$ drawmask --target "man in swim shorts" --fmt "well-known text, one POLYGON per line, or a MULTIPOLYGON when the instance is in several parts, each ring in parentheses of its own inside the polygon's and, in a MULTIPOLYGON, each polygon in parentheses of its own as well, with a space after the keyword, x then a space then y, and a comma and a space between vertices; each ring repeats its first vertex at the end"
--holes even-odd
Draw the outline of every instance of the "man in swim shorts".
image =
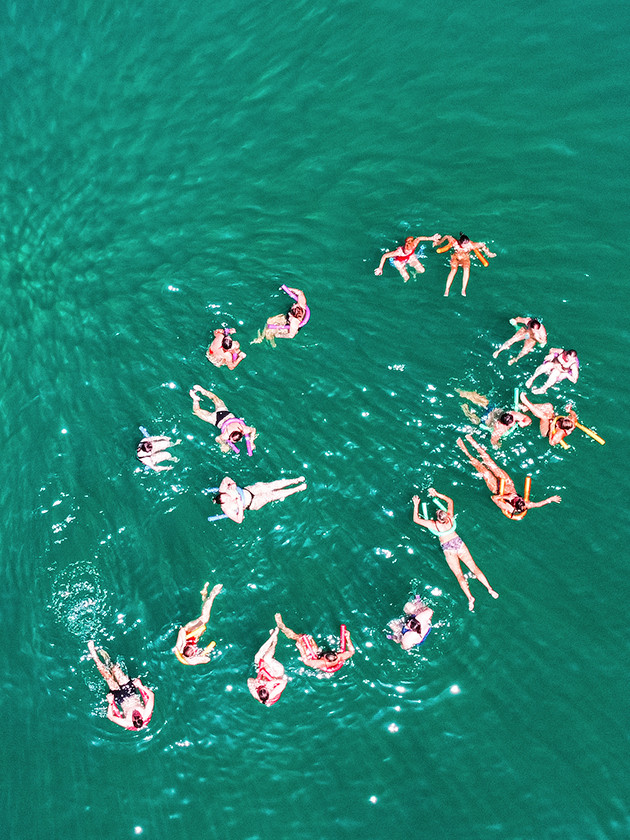
POLYGON ((254 441, 257 435, 256 428, 247 426, 242 418, 238 418, 228 410, 224 402, 212 392, 205 389, 195 384, 189 393, 193 401, 193 413, 201 419, 218 427, 221 433, 215 439, 220 445, 222 452, 228 452, 230 448, 238 454, 237 444, 245 437, 247 445, 247 450, 250 455, 255 448, 254 441), (200 401, 199 392, 214 402, 214 411, 209 411, 200 407, 200 401))
POLYGON ((493 358, 497 358, 499 354, 517 342, 523 341, 524 343, 518 355, 509 360, 507 364, 512 365, 524 356, 533 350, 537 343, 544 347, 547 341, 547 334, 545 328, 538 320, 519 316, 509 320, 514 325, 523 324, 514 335, 496 350, 493 354, 493 358))
POLYGON ((389 259, 391 263, 398 271, 406 283, 409 279, 409 274, 407 268, 409 266, 419 273, 424 273, 425 269, 415 253, 416 248, 421 241, 433 241, 434 245, 440 238, 439 233, 432 236, 427 236, 407 237, 403 246, 399 246, 395 250, 386 252, 382 256, 378 267, 374 270, 374 274, 378 276, 382 275, 383 267, 386 260, 389 259))
POLYGON ((208 360, 217 367, 226 366, 231 370, 235 369, 246 356, 246 354, 240 350, 240 343, 229 336, 237 331, 233 328, 224 328, 214 330, 214 338, 206 353, 208 360))
POLYGON ((577 381, 579 374, 579 360, 575 350, 564 350, 560 348, 552 348, 542 363, 526 383, 526 387, 531 389, 534 394, 545 393, 549 388, 568 378, 574 385, 577 381), (542 387, 536 388, 532 387, 534 381, 542 374, 548 375, 547 381, 542 387))
POLYGON ((303 476, 292 479, 282 479, 271 482, 260 482, 241 488, 230 478, 225 476, 218 489, 218 494, 214 497, 213 501, 221 506, 224 515, 238 523, 243 521, 245 510, 258 510, 268 503, 282 500, 291 495, 306 489, 307 485, 303 476))
POLYGON ((275 657, 275 652, 279 631, 278 626, 270 631, 270 637, 261 647, 254 657, 254 661, 257 668, 257 678, 248 678, 247 683, 250 692, 255 699, 264 705, 269 706, 277 702, 287 684, 287 678, 284 667, 275 657))
POLYGON ((200 617, 189 622, 179 630, 176 644, 173 651, 181 663, 189 665, 205 664, 211 661, 210 652, 216 646, 214 641, 202 649, 197 644, 207 628, 214 599, 222 590, 222 584, 216 584, 208 595, 209 582, 206 582, 201 592, 202 602, 202 608, 200 617))
POLYGON ((486 577, 476 564, 463 540, 456 534, 453 499, 430 488, 428 492, 429 496, 441 499, 447 503, 447 510, 438 509, 435 520, 423 519, 419 514, 420 499, 417 495, 413 495, 413 521, 425 528, 438 537, 447 563, 457 580, 468 600, 469 610, 474 610, 475 600, 470 591, 467 580, 462 571, 461 566, 462 562, 482 584, 495 600, 499 597, 498 593, 491 587, 486 577))
POLYGON ((164 436, 152 436, 143 438, 138 445, 137 450, 137 457, 145 467, 158 471, 171 470, 172 466, 159 465, 163 461, 169 460, 177 463, 179 459, 174 457, 168 450, 168 447, 181 444, 181 438, 173 442, 170 437, 164 436))
POLYGON ((525 499, 516 492, 514 483, 507 472, 498 466, 490 457, 485 448, 478 444, 470 434, 465 438, 477 451, 481 455, 481 460, 476 459, 467 449, 461 438, 457 438, 457 444, 483 478, 492 495, 492 500, 499 508, 504 515, 513 520, 520 520, 524 518, 529 509, 542 507, 551 503, 560 503, 562 498, 558 495, 552 496, 540 502, 534 502, 525 499))
POLYGON ((445 250, 454 249, 450 259, 450 272, 447 278, 446 286, 444 296, 448 296, 454 278, 460 266, 462 267, 462 287, 461 294, 465 297, 470 273, 470 252, 475 251, 477 256, 481 259, 479 252, 483 251, 490 258, 496 257, 496 254, 490 251, 485 243, 481 242, 471 242, 467 236, 460 232, 459 239, 448 235, 435 242, 433 247, 440 246, 445 240, 448 244, 445 250))
POLYGON ((298 634, 288 628, 283 622, 281 614, 277 613, 275 617, 277 625, 286 637, 295 641, 302 662, 308 666, 327 674, 331 674, 339 670, 347 660, 353 656, 355 649, 350 638, 350 634, 346 630, 346 646, 345 650, 320 649, 312 636, 305 634, 298 634))
POLYGON ((455 389, 460 396, 485 409, 484 413, 480 416, 466 404, 461 405, 463 411, 467 418, 477 425, 481 425, 491 430, 491 442, 494 447, 500 446, 500 439, 513 431, 518 427, 522 428, 531 424, 531 418, 524 414, 514 410, 505 411, 490 403, 488 398, 473 391, 467 391, 455 389))
POLYGON ((550 445, 554 446, 562 443, 567 436, 573 432, 576 427, 577 416, 574 410, 568 404, 566 407, 567 415, 562 415, 556 414, 551 403, 534 404, 522 393, 520 399, 523 408, 532 412, 536 417, 540 419, 540 432, 542 436, 548 438, 550 445))
POLYGON ((145 687, 139 678, 131 680, 124 672, 118 663, 112 663, 111 659, 106 651, 102 649, 96 650, 94 641, 90 640, 88 644, 89 655, 95 663, 101 675, 106 681, 110 691, 107 695, 108 704, 107 715, 108 719, 125 729, 133 731, 141 729, 149 723, 154 707, 154 695, 153 691, 145 687))
POLYGON ((392 620, 388 625, 393 633, 387 637, 394 641, 407 651, 423 643, 431 630, 431 621, 434 611, 423 603, 419 595, 414 600, 405 604, 404 608, 405 618, 392 620))

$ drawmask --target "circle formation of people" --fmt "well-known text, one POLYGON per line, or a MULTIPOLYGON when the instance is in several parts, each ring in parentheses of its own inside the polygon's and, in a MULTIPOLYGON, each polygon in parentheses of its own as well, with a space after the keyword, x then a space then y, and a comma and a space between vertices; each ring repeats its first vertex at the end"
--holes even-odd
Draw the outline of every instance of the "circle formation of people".
MULTIPOLYGON (((464 414, 475 426, 490 433, 490 445, 497 448, 514 430, 532 425, 532 416, 540 420, 540 433, 553 446, 570 448, 565 439, 577 428, 601 444, 605 442, 598 434, 580 423, 573 405, 567 404, 562 414, 549 402, 534 402, 516 388, 512 407, 497 406, 487 397, 474 391, 458 390, 464 414)), ((306 665, 329 677, 356 653, 348 629, 341 623, 338 649, 319 645, 312 635, 291 630, 277 612, 274 627, 254 657, 256 676, 246 680, 250 693, 261 704, 269 706, 277 702, 289 681, 283 665, 275 656, 280 632, 295 644, 300 659, 306 665)), ((430 519, 427 503, 413 495, 413 521, 438 538, 445 559, 473 610, 475 603, 467 578, 477 579, 494 599, 499 598, 457 532, 453 499, 429 487, 428 494, 438 509, 430 519), (467 577, 462 570, 462 563, 470 571, 467 577)), ((381 276, 387 259, 407 283, 410 269, 420 274, 425 271, 416 250, 420 242, 431 242, 438 254, 452 250, 444 295, 448 296, 457 271, 462 268, 461 295, 466 296, 473 254, 486 267, 495 255, 484 242, 474 242, 462 233, 458 237, 438 235, 407 237, 403 245, 384 253, 374 273, 381 276)), ((87 650, 109 687, 107 718, 129 730, 140 730, 148 724, 154 709, 154 693, 137 678, 133 679, 90 639, 87 650)), ((556 494, 538 502, 530 500, 531 476, 525 476, 523 493, 519 493, 511 476, 499 466, 471 433, 455 441, 489 489, 492 501, 508 519, 522 520, 531 509, 562 501, 556 494)), ((246 511, 255 511, 269 503, 279 501, 308 488, 304 477, 264 481, 241 487, 227 475, 218 486, 209 490, 222 512, 207 517, 210 522, 226 518, 241 524, 246 511)), ((193 414, 218 429, 216 441, 223 452, 254 454, 257 431, 231 411, 217 394, 195 384, 190 390, 193 414)), ((218 583, 208 593, 209 581, 201 590, 201 614, 180 628, 172 653, 186 666, 208 665, 215 642, 200 646, 208 625, 214 600, 224 587, 218 583)), ((417 595, 403 606, 403 617, 390 621, 388 638, 408 651, 424 643, 431 630, 434 611, 417 595)), ((525 385, 534 394, 543 394, 563 381, 577 382, 580 364, 575 349, 551 348, 525 385), (533 388, 534 382, 545 375, 545 384, 533 388)), ((270 317, 251 344, 296 336, 309 320, 310 312, 303 290, 284 286, 280 287, 294 302, 287 313, 270 317)), ((546 330, 538 319, 522 315, 509 320, 516 332, 492 354, 494 359, 514 345, 523 345, 507 364, 512 365, 548 341, 546 330)), ((170 470, 178 460, 168 449, 183 442, 166 436, 152 436, 141 426, 143 437, 137 448, 137 457, 148 472, 170 470)), ((233 370, 247 357, 234 337, 235 328, 216 328, 205 357, 215 366, 233 370)))

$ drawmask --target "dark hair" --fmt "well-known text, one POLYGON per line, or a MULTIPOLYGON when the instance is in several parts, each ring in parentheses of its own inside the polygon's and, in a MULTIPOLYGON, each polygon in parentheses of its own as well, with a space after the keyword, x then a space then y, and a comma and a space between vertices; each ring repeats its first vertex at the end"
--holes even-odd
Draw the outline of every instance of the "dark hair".
POLYGON ((257 687, 257 692, 259 699, 261 703, 265 704, 269 698, 269 691, 263 686, 257 687))
POLYGON ((143 450, 142 451, 146 452, 150 452, 152 450, 153 446, 152 441, 148 440, 142 440, 140 443, 139 448, 143 450))
POLYGON ((534 319, 530 319, 527 325, 530 328, 536 328, 540 326, 541 326, 541 324, 538 320, 534 319))
POLYGON ((443 510, 439 508, 436 514, 436 519, 439 521, 444 522, 447 518, 448 520, 448 512, 443 510))
POLYGON ((320 659, 325 659, 328 661, 333 661, 338 658, 338 653, 334 651, 330 650, 321 651, 318 657, 320 659))
POLYGON ((233 342, 232 338, 226 335, 222 340, 222 347, 224 350, 228 350, 232 347, 233 343, 233 342))
POLYGON ((575 356, 577 357, 577 351, 573 349, 569 349, 571 350, 564 350, 565 354, 575 356))
POLYGON ((414 631, 421 631, 421 626, 416 617, 413 616, 408 619, 407 623, 407 627, 414 631))
POLYGON ((239 430, 236 430, 229 434, 229 440, 236 442, 240 441, 243 437, 243 432, 239 430))
POLYGON ((511 500, 512 505, 514 509, 514 513, 521 513, 527 509, 527 505, 524 499, 520 496, 516 496, 515 498, 511 500))
POLYGON ((300 305, 294 304, 289 311, 289 314, 296 318, 302 319, 305 314, 305 310, 300 305))
POLYGON ((468 236, 467 236, 460 231, 460 234, 458 240, 457 240, 460 245, 466 242, 470 241, 468 236))
POLYGON ((505 412, 500 415, 499 420, 500 423, 506 426, 510 426, 514 421, 514 416, 509 412, 505 412))
POLYGON ((565 431, 569 431, 573 429, 575 425, 574 421, 569 417, 559 417, 556 422, 556 425, 565 431))
POLYGON ((189 642, 184 645, 183 652, 184 656, 194 655, 196 646, 192 643, 189 642))
POLYGON ((221 505, 221 499, 224 494, 221 491, 217 493, 217 494, 213 499, 212 501, 217 504, 221 505))
POLYGON ((144 720, 139 710, 135 709, 132 712, 132 722, 133 726, 137 729, 142 728, 144 724, 144 720))

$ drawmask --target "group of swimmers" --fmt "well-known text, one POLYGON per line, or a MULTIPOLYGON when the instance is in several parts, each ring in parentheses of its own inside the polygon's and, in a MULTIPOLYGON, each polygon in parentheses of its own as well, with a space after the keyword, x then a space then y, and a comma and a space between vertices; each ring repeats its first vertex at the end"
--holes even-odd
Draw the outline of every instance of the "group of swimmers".
MULTIPOLYGON (((292 631, 285 625, 279 612, 269 637, 254 656, 256 675, 246 682, 253 697, 265 706, 278 701, 288 681, 283 664, 274 657, 280 632, 295 643, 302 663, 325 674, 335 673, 356 652, 347 629, 342 623, 338 649, 321 648, 311 635, 292 631)), ((551 403, 535 403, 517 390, 513 409, 504 410, 476 391, 457 391, 467 402, 461 406, 469 421, 491 432, 490 444, 497 447, 510 432, 531 425, 530 413, 540 420, 540 432, 553 445, 568 447, 564 440, 577 426, 603 444, 603 439, 579 423, 572 405, 565 408, 565 414, 557 414, 551 403), (471 409, 468 401, 482 411, 471 409)), ((467 598, 470 611, 475 604, 462 563, 494 599, 499 597, 457 533, 453 499, 430 488, 427 492, 438 508, 434 518, 429 517, 427 506, 417 495, 413 496, 413 521, 438 537, 446 561, 467 598)), ((139 679, 131 680, 118 663, 113 663, 108 654, 90 641, 87 650, 109 686, 107 717, 130 731, 147 726, 153 711, 154 695, 139 679)), ((380 275, 387 258, 406 282, 409 278, 408 267, 425 272, 415 252, 420 241, 431 241, 440 253, 453 248, 445 293, 447 297, 459 266, 463 267, 462 293, 465 297, 469 278, 471 251, 487 266, 486 257, 495 257, 484 242, 472 242, 462 233, 458 238, 436 234, 430 237, 407 237, 404 245, 384 254, 374 274, 380 275)), ((456 439, 459 447, 486 482, 493 501, 508 518, 520 521, 530 509, 562 501, 557 494, 536 503, 529 498, 531 477, 526 476, 524 493, 518 493, 512 478, 469 433, 465 438, 476 454, 471 453, 461 438, 456 439)), ((217 487, 209 489, 223 513, 207 517, 209 521, 228 518, 240 524, 245 513, 307 489, 304 476, 242 486, 226 475, 217 487)), ((216 440, 222 451, 239 453, 239 446, 244 440, 248 456, 253 454, 258 431, 228 409, 221 397, 197 384, 190 389, 194 415, 219 429, 216 440), (202 397, 212 402, 212 409, 201 408, 202 397)), ((201 591, 201 615, 180 628, 173 652, 182 665, 195 666, 210 663, 215 641, 200 648, 215 598, 223 588, 219 583, 208 593, 209 581, 201 591)), ((431 630, 433 610, 417 596, 403 606, 404 617, 391 621, 389 637, 407 651, 423 643, 431 630)), ((565 379, 575 383, 580 372, 577 352, 554 347, 526 383, 533 393, 544 393, 565 379), (548 377, 543 387, 533 388, 533 382, 542 374, 548 377)), ((253 342, 295 337, 311 316, 303 291, 285 286, 281 288, 295 300, 288 313, 270 318, 253 342)), ((517 332, 494 352, 494 358, 515 344, 524 343, 519 353, 507 362, 512 366, 538 346, 545 347, 548 335, 540 320, 521 316, 510 319, 517 332)), ((205 357, 215 366, 233 370, 247 357, 233 337, 235 329, 224 327, 215 330, 205 357)), ((165 461, 178 462, 168 448, 182 443, 165 436, 151 436, 143 428, 144 436, 138 445, 137 456, 145 468, 156 471, 172 469, 165 461)))

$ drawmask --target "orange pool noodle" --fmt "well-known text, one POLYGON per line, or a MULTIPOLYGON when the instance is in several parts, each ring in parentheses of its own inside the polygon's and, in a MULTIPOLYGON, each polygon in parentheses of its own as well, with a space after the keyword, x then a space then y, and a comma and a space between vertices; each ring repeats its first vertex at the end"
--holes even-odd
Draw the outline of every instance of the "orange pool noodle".
POLYGON ((479 250, 475 249, 473 249, 476 256, 485 268, 489 265, 488 261, 485 257, 479 250))
POLYGON ((531 475, 527 475, 525 479, 523 499, 526 501, 529 501, 531 486, 531 475))
POLYGON ((446 245, 440 248, 436 249, 436 253, 443 253, 448 251, 452 247, 451 243, 446 245))

